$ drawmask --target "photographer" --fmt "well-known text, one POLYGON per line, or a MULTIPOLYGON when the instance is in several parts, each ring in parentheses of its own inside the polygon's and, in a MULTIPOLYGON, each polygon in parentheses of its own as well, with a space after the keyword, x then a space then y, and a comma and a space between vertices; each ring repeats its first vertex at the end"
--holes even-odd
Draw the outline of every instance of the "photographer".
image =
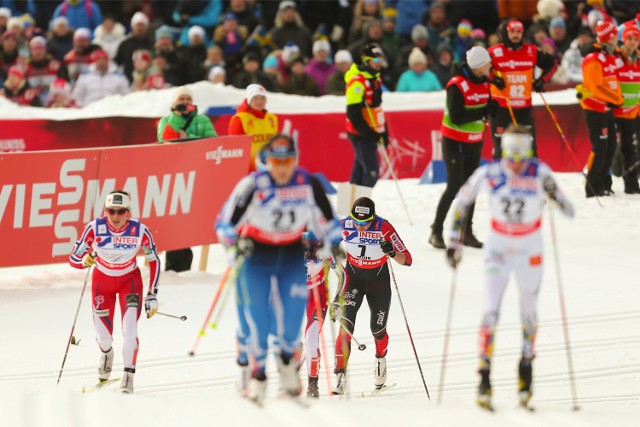
MULTIPOLYGON (((193 103, 193 96, 191 91, 187 87, 183 86, 175 89, 172 99, 170 114, 161 118, 158 124, 157 131, 157 138, 160 143, 164 143, 171 140, 187 138, 194 139, 218 136, 209 118, 203 114, 198 114, 197 107, 193 103)), ((172 270, 178 272, 190 270, 193 257, 193 254, 190 248, 171 251, 167 251, 166 258, 165 270, 168 271, 172 270)))
POLYGON ((191 138, 201 138, 218 136, 209 118, 203 114, 198 114, 197 107, 193 103, 193 96, 191 91, 187 87, 183 86, 175 89, 172 99, 170 114, 161 118, 158 125, 157 132, 157 138, 159 142, 166 142, 174 139, 191 138))

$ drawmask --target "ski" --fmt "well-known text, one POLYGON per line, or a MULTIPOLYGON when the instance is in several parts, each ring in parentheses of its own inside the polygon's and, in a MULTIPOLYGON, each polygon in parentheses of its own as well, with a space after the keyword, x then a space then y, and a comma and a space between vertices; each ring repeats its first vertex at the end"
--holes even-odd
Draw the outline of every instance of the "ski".
POLYGON ((484 410, 491 412, 495 412, 495 409, 490 402, 479 401, 479 399, 477 402, 479 407, 484 410))
POLYGON ((99 390, 112 383, 113 383, 117 382, 121 380, 121 378, 114 378, 102 381, 101 381, 90 387, 89 388, 83 387, 82 392, 83 393, 87 393, 99 390))
POLYGON ((531 406, 528 402, 523 402, 521 401, 519 406, 524 409, 530 412, 535 412, 535 407, 531 406))
POLYGON ((380 387, 377 387, 372 391, 368 393, 362 392, 361 395, 362 398, 373 397, 380 395, 383 392, 393 388, 396 386, 396 383, 393 383, 389 385, 384 385, 380 387))

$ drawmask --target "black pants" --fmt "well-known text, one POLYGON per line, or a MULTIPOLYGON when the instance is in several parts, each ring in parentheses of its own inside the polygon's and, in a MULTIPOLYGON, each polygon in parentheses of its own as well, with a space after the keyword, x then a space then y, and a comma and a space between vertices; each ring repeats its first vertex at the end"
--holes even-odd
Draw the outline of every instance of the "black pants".
POLYGON ((171 251, 167 251, 166 254, 165 271, 170 271, 172 270, 178 272, 187 271, 191 269, 191 265, 193 257, 193 254, 190 248, 177 250, 171 251))
MULTIPOLYGON (((343 305, 342 324, 350 333, 354 331, 357 313, 366 295, 370 313, 370 329, 376 344, 376 356, 386 356, 388 337, 386 329, 391 299, 390 274, 386 264, 374 269, 363 269, 347 264, 346 269, 346 282, 343 294, 343 305)), ((344 341, 350 346, 350 341, 341 329, 337 342, 338 347, 344 341)))
MULTIPOLYGON (((491 127, 493 138, 493 151, 492 155, 494 159, 498 159, 502 158, 501 140, 502 134, 507 126, 513 122, 513 121, 508 108, 499 108, 496 114, 496 116, 491 119, 491 127)), ((514 109, 512 108, 517 124, 522 125, 529 129, 533 138, 532 145, 533 155, 537 158, 537 151, 535 125, 531 112, 531 108, 514 109)))
POLYGON ((637 178, 637 161, 635 140, 637 131, 636 126, 636 119, 615 118, 615 122, 619 133, 619 141, 620 151, 622 155, 622 174, 625 186, 625 190, 630 190, 637 189, 638 185, 637 178))
MULTIPOLYGON (((459 190, 466 181, 479 166, 483 143, 464 143, 443 136, 442 141, 442 150, 447 172, 447 186, 439 201, 434 222, 432 228, 434 234, 443 234, 443 225, 451 205, 459 190)), ((475 204, 471 204, 468 212, 466 228, 467 232, 471 231, 474 208, 475 204)))
POLYGON ((374 187, 379 177, 379 166, 377 152, 377 142, 354 134, 348 133, 348 138, 354 148, 355 156, 350 179, 350 183, 368 187, 374 187))
POLYGON ((587 178, 587 184, 586 191, 588 196, 593 194, 597 195, 602 194, 604 190, 611 190, 611 179, 609 172, 612 163, 616 145, 616 133, 614 117, 612 111, 602 113, 589 110, 584 110, 585 118, 592 147, 592 159, 587 178))

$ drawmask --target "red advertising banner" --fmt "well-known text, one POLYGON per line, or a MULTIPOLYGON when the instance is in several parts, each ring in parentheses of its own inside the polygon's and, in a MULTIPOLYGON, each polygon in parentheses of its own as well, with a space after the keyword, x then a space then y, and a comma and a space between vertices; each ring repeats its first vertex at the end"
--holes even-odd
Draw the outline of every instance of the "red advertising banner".
POLYGON ((141 219, 151 230, 159 250, 169 250, 217 242, 214 230, 215 218, 238 180, 246 174, 249 158, 250 136, 234 136, 214 138, 182 143, 93 149, 48 151, 0 154, 0 235, 3 243, 0 255, 0 267, 63 262, 86 224, 93 219, 103 215, 104 201, 108 193, 117 189, 123 189, 132 195, 132 217, 141 219))
MULTIPOLYGON (((34 120, 13 120, 0 121, 0 152, 49 150, 60 149, 117 146, 148 143, 155 141, 156 119, 116 117, 85 120, 56 121, 34 120)), ((353 150, 346 136, 344 113, 326 113, 322 114, 279 114, 282 130, 297 138, 300 149, 300 164, 312 172, 323 172, 331 181, 348 181, 353 162, 353 150)), ((431 160, 434 143, 440 139, 439 132, 443 111, 392 111, 386 113, 391 142, 388 153, 397 178, 419 178, 431 160)), ((563 142, 545 107, 533 107, 539 156, 557 172, 579 171, 584 165, 590 151, 590 145, 582 111, 578 105, 563 105, 552 107, 578 161, 563 142)), ((211 117, 215 128, 220 135, 226 134, 230 116, 211 117)), ((483 156, 488 159, 492 150, 491 133, 487 130, 483 156)), ((381 157, 381 171, 383 177, 390 178, 386 165, 381 157)))

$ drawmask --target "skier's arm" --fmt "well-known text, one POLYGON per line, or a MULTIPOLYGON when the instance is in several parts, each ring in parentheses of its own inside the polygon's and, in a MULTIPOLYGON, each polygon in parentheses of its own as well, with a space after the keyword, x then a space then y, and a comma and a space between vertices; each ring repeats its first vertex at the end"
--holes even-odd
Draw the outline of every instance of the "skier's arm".
POLYGON ((90 255, 91 249, 91 245, 94 239, 94 232, 93 228, 90 223, 86 225, 84 230, 79 240, 75 244, 70 254, 69 259, 69 264, 73 267, 79 269, 83 269, 87 267, 84 263, 83 260, 86 255, 90 255))
POLYGON ((475 200, 486 178, 487 166, 482 166, 477 169, 461 188, 454 202, 454 219, 450 239, 449 247, 456 247, 460 244, 466 223, 466 218, 469 207, 475 200))
POLYGON ((540 165, 539 170, 543 188, 549 199, 558 206, 562 213, 568 217, 573 217, 575 214, 574 208, 572 204, 560 190, 550 169, 544 165, 540 165))
POLYGON ((149 262, 150 272, 150 279, 148 293, 157 294, 161 264, 157 253, 156 246, 149 228, 144 227, 144 233, 142 241, 141 248, 146 260, 149 262))
POLYGON ((536 57, 536 65, 542 70, 542 74, 540 77, 544 82, 548 82, 552 78, 556 71, 558 67, 558 63, 554 56, 551 55, 538 49, 536 57))
POLYGON ((347 117, 350 121, 358 133, 363 137, 375 140, 381 136, 369 126, 364 117, 362 111, 367 108, 365 102, 364 94, 366 89, 363 83, 357 82, 353 82, 346 88, 347 110, 347 117))
POLYGON ((395 252, 394 256, 388 255, 393 259, 399 264, 409 266, 412 264, 412 257, 410 253, 395 229, 389 222, 385 221, 382 228, 383 236, 383 240, 390 242, 393 246, 395 252))

